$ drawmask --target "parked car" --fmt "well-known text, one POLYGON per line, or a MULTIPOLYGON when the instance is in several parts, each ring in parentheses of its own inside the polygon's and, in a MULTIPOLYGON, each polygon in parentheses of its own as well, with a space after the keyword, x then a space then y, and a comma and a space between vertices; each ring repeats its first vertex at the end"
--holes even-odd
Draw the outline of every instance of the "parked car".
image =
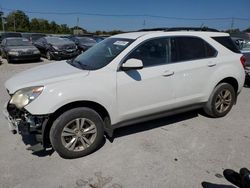
POLYGON ((22 37, 26 38, 33 43, 37 40, 43 37, 46 37, 46 34, 38 33, 22 33, 22 37))
POLYGON ((74 36, 70 37, 70 41, 71 39, 77 46, 79 50, 79 51, 83 52, 85 51, 96 44, 97 43, 93 38, 87 37, 77 37, 74 36))
POLYGON ((58 62, 37 67, 18 74, 9 79, 5 84, 11 98, 6 104, 4 113, 9 122, 10 127, 14 134, 17 130, 22 134, 35 134, 38 141, 42 143, 44 147, 53 147, 63 158, 75 158, 85 156, 96 150, 101 145, 104 138, 104 133, 112 137, 114 129, 125 126, 194 109, 201 108, 211 117, 223 117, 230 111, 243 87, 245 76, 244 67, 244 59, 240 51, 236 48, 228 34, 219 32, 177 31, 171 32, 158 31, 154 32, 136 32, 116 35, 108 38, 94 46, 74 59, 58 62))
POLYGON ((91 37, 94 38, 97 43, 101 42, 102 41, 106 38, 108 37, 96 36, 91 37))
POLYGON ((44 56, 50 60, 54 59, 58 60, 65 59, 69 59, 77 56, 78 54, 79 56, 79 52, 75 43, 70 40, 66 38, 54 37, 43 37, 39 39, 33 44, 40 50, 40 51, 43 57, 44 56))
POLYGON ((250 85, 250 33, 233 33, 235 34, 231 34, 231 37, 235 43, 238 48, 244 56, 246 59, 246 64, 245 68, 246 74, 246 84, 249 85, 250 85))
POLYGON ((6 58, 9 63, 13 61, 26 60, 30 60, 39 61, 40 59, 40 53, 38 49, 29 42, 26 38, 17 37, 14 37, 10 38, 6 38, 2 40, 1 47, 1 53, 3 58, 6 58))
POLYGON ((0 35, 0 43, 1 43, 3 39, 11 37, 22 37, 21 33, 15 32, 1 32, 0 35))

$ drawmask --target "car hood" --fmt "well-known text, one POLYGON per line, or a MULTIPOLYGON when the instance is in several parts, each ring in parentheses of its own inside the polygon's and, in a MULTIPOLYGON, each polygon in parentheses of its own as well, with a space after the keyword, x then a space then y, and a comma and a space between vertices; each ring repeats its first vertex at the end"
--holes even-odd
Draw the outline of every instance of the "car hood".
POLYGON ((15 75, 5 82, 5 86, 8 90, 10 94, 12 94, 18 90, 26 87, 39 86, 45 86, 50 83, 59 82, 64 80, 73 79, 77 77, 81 77, 86 76, 88 75, 89 71, 85 70, 82 70, 72 66, 65 61, 61 61, 59 62, 55 62, 30 69, 15 75))

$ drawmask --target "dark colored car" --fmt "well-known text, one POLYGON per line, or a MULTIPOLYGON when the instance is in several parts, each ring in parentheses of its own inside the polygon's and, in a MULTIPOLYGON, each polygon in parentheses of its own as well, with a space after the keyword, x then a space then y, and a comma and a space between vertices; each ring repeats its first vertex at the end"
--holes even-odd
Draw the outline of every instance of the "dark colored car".
POLYGON ((90 37, 80 37, 72 36, 74 37, 70 37, 70 41, 71 39, 77 46, 79 50, 79 51, 83 52, 85 51, 96 44, 97 43, 96 40, 90 37))
POLYGON ((38 33, 22 33, 22 35, 25 39, 26 38, 33 43, 37 40, 43 37, 46 37, 46 34, 38 33))
POLYGON ((108 37, 97 36, 93 36, 93 37, 97 43, 101 42, 102 41, 106 38, 108 37))
POLYGON ((0 41, 1 43, 3 39, 11 37, 22 37, 21 33, 15 32, 1 32, 0 35, 0 41))
POLYGON ((17 37, 13 37, 11 38, 7 38, 3 39, 1 45, 1 49, 2 57, 7 59, 8 62, 22 60, 32 60, 39 61, 40 59, 40 53, 38 49, 33 45, 25 38, 17 37))
POLYGON ((240 32, 242 33, 236 33, 230 34, 232 39, 235 43, 238 48, 244 56, 246 59, 246 65, 245 69, 246 73, 246 84, 249 85, 250 85, 250 33, 246 33, 240 32))
POLYGON ((60 60, 65 59, 69 59, 77 56, 79 53, 78 49, 74 42, 66 38, 54 37, 43 37, 39 39, 33 44, 40 50, 42 56, 44 56, 48 59, 50 60, 53 59, 60 60))

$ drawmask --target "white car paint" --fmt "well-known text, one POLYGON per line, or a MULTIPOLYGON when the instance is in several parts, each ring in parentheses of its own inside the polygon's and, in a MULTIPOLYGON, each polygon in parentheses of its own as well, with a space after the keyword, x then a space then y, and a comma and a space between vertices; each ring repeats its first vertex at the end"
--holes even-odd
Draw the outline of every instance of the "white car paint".
POLYGON ((43 92, 33 101, 24 107, 30 114, 37 115, 51 114, 61 107, 69 103, 79 101, 92 101, 101 105, 108 111, 112 125, 120 122, 126 120, 192 104, 200 103, 207 101, 215 86, 223 79, 228 77, 232 77, 236 79, 239 85, 238 92, 240 92, 244 83, 244 70, 240 63, 240 55, 232 52, 209 37, 215 36, 228 36, 228 34, 216 32, 199 32, 181 31, 179 32, 139 32, 116 35, 111 38, 121 38, 132 39, 136 40, 106 66, 98 70, 92 71, 80 70, 70 65, 63 61, 37 67, 19 74, 7 81, 5 85, 11 94, 22 88, 34 86, 44 86, 43 92), (185 63, 184 67, 182 63, 177 63, 145 68, 138 70, 136 74, 118 70, 121 63, 128 53, 141 43, 149 39, 165 36, 196 36, 202 38, 215 48, 218 52, 217 56, 213 58, 196 60, 185 63))

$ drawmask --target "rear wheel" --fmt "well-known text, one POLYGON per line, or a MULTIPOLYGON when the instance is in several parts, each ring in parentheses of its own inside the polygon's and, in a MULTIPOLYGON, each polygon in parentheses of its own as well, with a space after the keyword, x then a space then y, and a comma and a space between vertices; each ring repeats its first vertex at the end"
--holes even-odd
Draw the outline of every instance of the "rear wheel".
POLYGON ((222 117, 226 115, 231 109, 236 100, 236 94, 234 89, 231 84, 226 83, 222 83, 218 85, 217 85, 211 95, 209 99, 209 100, 204 108, 205 113, 210 116, 213 117, 222 117))
POLYGON ((78 108, 72 109, 64 113, 56 119, 52 126, 50 133, 50 139, 52 146, 58 153, 61 157, 66 158, 75 158, 82 157, 91 153, 97 149, 101 144, 103 140, 104 136, 103 122, 100 116, 93 110, 85 107, 78 108))

